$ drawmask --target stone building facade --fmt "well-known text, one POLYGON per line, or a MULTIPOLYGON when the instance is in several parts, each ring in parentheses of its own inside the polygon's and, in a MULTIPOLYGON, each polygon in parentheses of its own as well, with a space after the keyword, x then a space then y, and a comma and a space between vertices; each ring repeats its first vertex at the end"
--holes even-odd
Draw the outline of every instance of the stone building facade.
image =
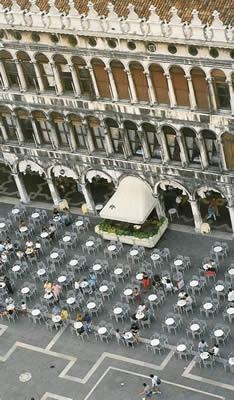
POLYGON ((53 177, 64 176, 71 177, 79 184, 90 212, 95 213, 95 205, 87 183, 97 176, 105 178, 117 188, 120 180, 129 175, 136 176, 149 184, 157 201, 157 213, 164 216, 165 210, 160 191, 173 187, 187 195, 193 216, 195 229, 199 230, 202 219, 198 204, 200 198, 206 196, 207 191, 217 192, 226 199, 233 233, 234 228, 234 29, 231 24, 233 19, 232 0, 214 0, 202 8, 201 2, 197 0, 197 9, 192 9, 189 1, 181 3, 181 9, 174 8, 180 2, 172 0, 166 4, 160 0, 127 3, 122 0, 93 2, 69 0, 29 1, 3 0, 0 5, 0 163, 5 164, 14 178, 22 202, 26 203, 30 200, 24 182, 23 175, 32 170, 45 178, 55 205, 60 199, 53 177))

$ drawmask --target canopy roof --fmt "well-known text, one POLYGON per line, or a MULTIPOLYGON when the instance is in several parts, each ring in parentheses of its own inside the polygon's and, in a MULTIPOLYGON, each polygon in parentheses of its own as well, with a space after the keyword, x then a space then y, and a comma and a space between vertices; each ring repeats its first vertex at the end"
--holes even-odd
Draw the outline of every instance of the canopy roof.
POLYGON ((156 201, 152 194, 150 187, 144 181, 139 178, 135 177, 126 177, 121 181, 117 190, 107 203, 100 213, 100 216, 104 218, 137 224, 143 224, 155 206, 156 201))

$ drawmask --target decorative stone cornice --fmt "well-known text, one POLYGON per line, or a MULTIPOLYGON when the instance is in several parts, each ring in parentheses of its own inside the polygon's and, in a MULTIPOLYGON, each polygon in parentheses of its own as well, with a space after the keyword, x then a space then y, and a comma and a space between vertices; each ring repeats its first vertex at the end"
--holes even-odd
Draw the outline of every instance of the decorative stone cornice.
POLYGON ((107 6, 108 11, 106 16, 99 15, 91 1, 88 2, 88 13, 85 15, 80 15, 76 8, 73 0, 69 0, 68 4, 70 8, 67 14, 57 9, 55 0, 49 0, 49 7, 48 12, 42 11, 38 8, 36 0, 29 0, 31 6, 29 10, 21 9, 16 0, 12 0, 12 4, 11 9, 5 8, 0 4, 0 24, 4 29, 34 30, 32 31, 43 29, 43 31, 76 34, 80 33, 89 35, 103 33, 115 35, 122 35, 124 34, 145 39, 148 35, 152 41, 153 38, 164 38, 191 41, 195 40, 198 41, 216 43, 233 43, 234 39, 234 27, 224 25, 219 16, 219 11, 213 11, 211 24, 203 24, 199 17, 199 13, 196 9, 192 11, 192 18, 191 22, 183 22, 178 15, 178 10, 174 7, 171 8, 171 17, 169 21, 161 20, 156 12, 156 8, 152 5, 149 8, 150 14, 147 20, 139 17, 135 10, 134 5, 130 4, 126 5, 128 12, 127 18, 118 16, 114 9, 114 5, 110 2, 107 6))

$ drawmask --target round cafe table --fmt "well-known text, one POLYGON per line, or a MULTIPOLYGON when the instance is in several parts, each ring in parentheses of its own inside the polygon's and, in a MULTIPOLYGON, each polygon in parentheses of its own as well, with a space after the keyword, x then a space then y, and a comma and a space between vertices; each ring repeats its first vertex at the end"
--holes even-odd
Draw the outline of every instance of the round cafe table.
POLYGON ((15 272, 20 271, 21 268, 20 265, 16 265, 12 267, 12 271, 15 272))
POLYGON ((11 311, 15 309, 15 305, 13 304, 9 304, 10 305, 7 305, 6 309, 8 310, 6 311, 11 311))
POLYGON ((153 294, 151 294, 148 296, 148 300, 151 301, 151 302, 156 300, 157 299, 157 295, 153 294))
POLYGON ((99 291, 103 293, 107 291, 108 291, 108 286, 107 285, 103 285, 99 287, 99 291))
POLYGON ((0 229, 1 229, 5 228, 6 224, 2 222, 0 224, 0 229))
POLYGON ((79 321, 73 323, 75 324, 73 325, 75 329, 79 329, 83 327, 83 323, 79 321))
POLYGON ((46 270, 42 268, 38 270, 37 273, 40 277, 41 276, 45 274, 46 272, 46 270))
POLYGON ((114 271, 115 274, 118 275, 122 274, 123 271, 122 268, 116 268, 114 271))
POLYGON ((86 288, 88 286, 88 282, 86 281, 82 281, 80 284, 81 288, 86 288))
POLYGON ((78 260, 74 259, 72 259, 69 263, 69 265, 74 266, 78 264, 78 260))
POLYGON ((133 256, 135 256, 139 253, 138 250, 133 249, 133 250, 130 251, 130 255, 133 256))
POLYGON ((123 310, 122 309, 121 307, 116 307, 116 309, 115 307, 113 311, 114 313, 115 314, 121 314, 123 310))
POLYGON ((222 329, 218 329, 214 331, 215 338, 216 337, 221 337, 225 334, 224 333, 222 329))
MULTIPOLYGON (((0 282, 0 289, 4 288, 6 285, 4 282, 0 282)), ((13 266, 13 268, 14 268, 14 267, 13 266)))
POLYGON ((94 266, 93 264, 93 269, 94 271, 98 271, 103 267, 99 264, 96 264, 94 266))
POLYGON ((228 361, 231 366, 234 366, 234 357, 230 357, 228 361))
POLYGON ((76 227, 77 225, 78 227, 83 225, 85 223, 83 221, 79 220, 80 221, 76 221, 75 223, 76 227))
POLYGON ((213 308, 213 307, 212 303, 208 303, 210 302, 203 304, 203 308, 206 310, 210 310, 209 309, 213 308))
POLYGON ((42 232, 40 235, 41 238, 47 238, 49 235, 49 233, 47 232, 42 232))
POLYGON ((109 251, 113 251, 116 250, 116 245, 109 245, 108 248, 109 251))
POLYGON ((181 266, 183 263, 183 261, 179 259, 178 259, 174 261, 174 265, 177 266, 181 266))
POLYGON ((98 211, 102 210, 103 206, 102 204, 97 204, 95 207, 96 210, 98 211))
POLYGON ((52 317, 52 321, 56 323, 60 322, 61 320, 61 316, 57 315, 53 315, 52 317))
POLYGON ((191 325, 190 328, 192 331, 198 331, 200 328, 199 324, 198 324, 195 323, 191 325))
POLYGON ((126 296, 130 296, 133 292, 133 290, 131 289, 125 289, 124 292, 125 297, 126 296))
POLYGON ((180 307, 184 307, 186 305, 186 301, 182 299, 180 300, 178 300, 177 305, 180 307))
POLYGON ((224 290, 224 286, 222 285, 216 285, 215 288, 216 291, 219 292, 223 291, 224 290))
POLYGON ((91 302, 87 304, 87 308, 90 309, 94 309, 96 307, 96 303, 95 302, 91 302))
POLYGON ((58 277, 58 282, 62 283, 66 281, 67 277, 66 279, 66 276, 63 275, 58 277))
POLYGON ((63 237, 63 241, 66 242, 67 242, 71 240, 71 236, 67 235, 63 237))
POLYGON ((37 218, 41 215, 40 214, 36 212, 32 214, 32 218, 36 219, 37 218))
POLYGON ((21 293, 24 294, 25 294, 29 293, 30 289, 28 287, 24 287, 21 289, 21 293))
POLYGON ((50 254, 50 258, 54 259, 58 258, 59 254, 56 252, 54 252, 50 254))
POLYGON ((152 347, 157 346, 160 344, 160 340, 156 338, 157 339, 152 339, 151 342, 150 341, 152 347))
POLYGON ((186 345, 184 344, 180 344, 176 347, 177 351, 182 352, 186 350, 186 345))
POLYGON ((143 273, 139 273, 136 275, 136 279, 139 280, 143 280, 143 273))
POLYGON ((47 299, 47 300, 52 298, 53 297, 53 293, 51 292, 47 292, 44 294, 44 298, 47 299))
POLYGON ((194 287, 198 286, 199 282, 197 280, 194 280, 190 281, 190 286, 193 287, 194 287))
POLYGON ((228 309, 227 307, 227 312, 229 315, 233 315, 234 313, 234 307, 229 307, 228 309))
POLYGON ((94 245, 94 242, 90 240, 91 241, 87 241, 86 244, 87 247, 90 247, 94 245))
POLYGON ((21 211, 17 208, 13 208, 15 209, 12 209, 12 214, 17 214, 21 211))
POLYGON ((230 268, 228 271, 228 272, 230 275, 234 275, 234 268, 230 268))
POLYGON ((203 361, 204 360, 208 359, 210 355, 209 354, 208 352, 202 352, 201 354, 200 352, 200 357, 203 361))
POLYGON ((128 340, 132 338, 133 337, 132 332, 125 332, 124 337, 124 339, 128 340))
POLYGON ((153 254, 152 253, 151 258, 154 262, 154 260, 159 260, 160 259, 160 255, 158 254, 153 254))
POLYGON ((100 334, 101 335, 106 333, 107 332, 107 328, 105 327, 100 327, 98 330, 98 334, 100 334))
POLYGON ((145 316, 143 312, 138 311, 135 315, 137 320, 140 320, 144 318, 145 316))
POLYGON ((214 252, 218 253, 222 251, 224 249, 220 246, 217 246, 213 248, 214 252))
POLYGON ((19 231, 22 233, 27 231, 29 229, 25 226, 21 227, 20 227, 19 231))
POLYGON ((41 313, 39 309, 33 309, 31 312, 31 313, 33 316, 37 316, 41 313))
POLYGON ((75 298, 74 297, 70 297, 66 300, 67 304, 71 305, 71 304, 75 303, 75 298))
POLYGON ((167 318, 165 321, 166 325, 168 325, 169 326, 174 324, 175 322, 176 321, 172 318, 167 318))

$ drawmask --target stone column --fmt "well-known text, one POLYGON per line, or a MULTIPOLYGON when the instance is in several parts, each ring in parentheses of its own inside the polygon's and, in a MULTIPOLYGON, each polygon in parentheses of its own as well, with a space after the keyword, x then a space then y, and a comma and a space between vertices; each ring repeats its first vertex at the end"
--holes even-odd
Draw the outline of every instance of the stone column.
POLYGON ((202 169, 204 169, 208 168, 209 164, 209 163, 206 151, 204 140, 201 134, 200 133, 197 137, 197 139, 199 143, 200 154, 201 162, 202 169))
POLYGON ((227 80, 226 83, 228 84, 230 96, 230 102, 232 114, 233 117, 234 115, 234 93, 233 89, 232 80, 227 80))
POLYGON ((166 214, 164 206, 162 203, 162 200, 160 194, 159 195, 158 193, 153 195, 156 200, 156 205, 155 207, 157 215, 159 219, 163 217, 166 218, 166 214))
POLYGON ((57 65, 55 64, 57 63, 51 62, 50 63, 54 76, 56 88, 56 94, 58 95, 62 95, 64 90, 63 91, 63 86, 61 81, 60 76, 57 65))
POLYGON ((188 84, 189 93, 190 107, 191 111, 193 111, 197 109, 197 105, 196 100, 194 89, 191 77, 192 76, 189 75, 185 76, 187 80, 188 84))
POLYGON ((196 232, 200 232, 200 225, 202 224, 202 220, 198 204, 198 200, 192 199, 190 199, 188 200, 191 206, 191 208, 194 220, 195 230, 196 232))
POLYGON ((87 67, 90 73, 91 78, 95 94, 96 98, 99 99, 100 97, 100 96, 97 84, 96 79, 92 66, 88 65, 90 66, 87 67))
POLYGON ((36 60, 32 61, 32 63, 34 67, 35 73, 37 80, 39 88, 40 93, 45 91, 45 88, 43 80, 41 74, 41 72, 36 60))
POLYGON ((178 142, 180 149, 181 162, 183 167, 188 166, 189 164, 189 160, 188 155, 186 150, 185 152, 185 146, 183 138, 181 132, 178 132, 176 136, 176 138, 178 142))
POLYGON ((0 116, 0 127, 3 137, 4 141, 6 141, 7 143, 8 139, 8 135, 4 125, 2 116, 0 116))
POLYGON ((150 102, 151 107, 152 105, 156 105, 158 104, 157 101, 156 96, 153 85, 149 71, 146 71, 144 72, 147 80, 148 87, 148 91, 150 102))
POLYGON ((12 175, 15 181, 20 197, 20 201, 23 203, 28 203, 30 202, 30 198, 25 187, 25 185, 22 178, 19 173, 12 173, 12 175))
POLYGON ((91 193, 88 187, 88 184, 83 184, 81 183, 82 192, 84 196, 86 204, 87 204, 88 212, 92 214, 95 214, 96 212, 95 208, 95 204, 92 197, 91 193))
POLYGON ((137 130, 140 137, 141 144, 142 144, 143 151, 143 155, 144 163, 146 160, 150 160, 151 156, 148 145, 146 138, 145 132, 141 129, 143 128, 138 128, 137 130))
POLYGON ((113 75, 112 71, 110 67, 106 67, 105 70, 107 71, 109 79, 112 96, 112 99, 114 102, 119 100, 118 94, 116 86, 113 75))
POLYGON ((170 102, 170 107, 172 108, 176 107, 176 99, 173 85, 172 83, 170 74, 166 73, 167 74, 164 74, 167 79, 168 87, 168 91, 170 102))
POLYGON ((210 77, 209 77, 207 78, 206 79, 208 83, 208 91, 210 100, 211 110, 212 111, 217 111, 217 107, 215 95, 212 81, 214 80, 210 77))
POLYGON ((8 90, 9 88, 9 83, 7 74, 5 68, 4 64, 2 60, 0 60, 0 73, 2 78, 3 90, 8 90))
POLYGON ((34 138, 36 145, 40 145, 41 143, 40 135, 39 135, 35 120, 34 119, 32 115, 30 115, 30 118, 34 133, 34 138))
POLYGON ((53 178, 46 178, 51 195, 52 198, 55 205, 58 205, 60 200, 62 199, 60 197, 58 191, 52 179, 53 178))
POLYGON ((112 149, 112 145, 110 140, 109 133, 105 125, 104 121, 101 121, 100 124, 100 129, 103 130, 105 137, 105 139, 104 144, 107 157, 112 153, 113 153, 112 149))
POLYGON ((160 136, 162 148, 162 152, 163 152, 162 156, 162 160, 163 164, 167 164, 170 160, 170 158, 169 154, 166 140, 164 132, 161 129, 160 136))
POLYGON ((131 103, 136 103, 138 101, 137 98, 136 92, 135 88, 134 83, 131 72, 128 68, 125 68, 125 71, 127 74, 129 84, 131 99, 131 103))
POLYGON ((64 121, 65 125, 65 126, 69 140, 69 143, 71 147, 71 151, 73 152, 77 150, 77 146, 76 141, 74 135, 74 133, 70 126, 70 120, 67 118, 66 117, 64 121))
POLYGON ((73 84, 75 97, 80 97, 81 95, 81 90, 79 82, 76 71, 73 64, 69 64, 69 68, 71 72, 73 84))
POLYGON ((220 155, 220 162, 221 166, 220 164, 221 169, 225 170, 226 171, 228 170, 227 166, 226 161, 223 145, 222 138, 221 139, 220 137, 216 139, 216 142, 218 146, 219 151, 218 149, 218 151, 220 155))
POLYGON ((16 65, 18 75, 21 87, 20 88, 21 91, 26 91, 27 89, 27 85, 24 74, 22 66, 20 60, 16 59, 14 61, 16 65))
POLYGON ((234 235, 234 205, 230 205, 232 206, 226 206, 229 212, 231 224, 232 226, 233 237, 234 235))
POLYGON ((58 149, 59 145, 59 143, 56 131, 54 126, 54 122, 50 119, 48 119, 47 122, 49 123, 50 127, 51 135, 51 139, 52 145, 54 149, 58 149))
POLYGON ((14 121, 16 129, 16 131, 18 138, 19 144, 22 144, 24 141, 24 136, 17 116, 15 113, 12 113, 11 115, 14 121))

